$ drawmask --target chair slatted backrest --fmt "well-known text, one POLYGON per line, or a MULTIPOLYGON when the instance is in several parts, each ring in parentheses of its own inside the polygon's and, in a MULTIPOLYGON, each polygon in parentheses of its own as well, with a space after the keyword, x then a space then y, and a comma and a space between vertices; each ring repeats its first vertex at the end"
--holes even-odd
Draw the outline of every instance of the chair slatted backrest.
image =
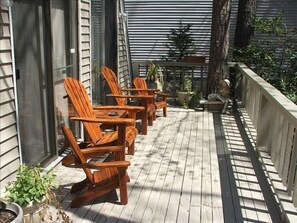
MULTIPOLYGON (((146 81, 143 78, 137 77, 133 80, 134 86, 138 89, 148 89, 146 81)), ((141 95, 149 95, 147 91, 138 91, 138 94, 141 95)))
MULTIPOLYGON (((110 89, 112 94, 115 95, 122 95, 121 89, 118 83, 117 78, 115 74, 112 70, 105 66, 103 66, 102 65, 101 72, 104 77, 110 89)), ((126 102, 124 98, 119 98, 117 97, 115 98, 119 106, 125 106, 126 104, 126 102)))
MULTIPOLYGON (((96 118, 89 97, 85 88, 83 84, 74 78, 68 77, 64 79, 64 86, 67 94, 75 110, 79 117, 86 118, 96 118)), ((92 142, 95 144, 100 140, 102 136, 102 132, 98 124, 99 123, 83 122, 84 127, 92 142)))
MULTIPOLYGON (((78 164, 83 164, 87 163, 87 160, 81 152, 81 151, 72 132, 69 128, 63 127, 62 130, 66 138, 66 139, 70 145, 72 149, 72 151, 75 156, 77 160, 78 164)), ((83 169, 89 181, 93 184, 95 183, 93 175, 91 170, 89 169, 91 168, 83 167, 83 169)))

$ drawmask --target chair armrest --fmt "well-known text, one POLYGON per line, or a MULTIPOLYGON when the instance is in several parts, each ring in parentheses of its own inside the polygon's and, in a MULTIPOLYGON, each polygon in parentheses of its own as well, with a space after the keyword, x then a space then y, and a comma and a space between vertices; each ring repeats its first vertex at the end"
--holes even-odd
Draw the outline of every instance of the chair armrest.
POLYGON ((146 99, 150 99, 154 97, 151 95, 119 95, 107 94, 106 96, 112 97, 125 98, 133 98, 146 99))
POLYGON ((156 93, 160 91, 159 89, 137 89, 137 91, 143 91, 156 93))
POLYGON ((93 147, 82 149, 81 148, 81 152, 86 156, 91 155, 96 155, 98 153, 99 156, 101 153, 116 152, 121 152, 126 149, 122 146, 93 146, 93 147))
MULTIPOLYGON (((100 156, 100 155, 113 152, 121 152, 125 151, 125 147, 123 146, 107 146, 109 147, 101 146, 93 146, 95 147, 85 148, 81 149, 81 153, 83 154, 86 159, 88 159, 100 156)), ((63 166, 72 167, 76 167, 75 165, 76 159, 75 155, 71 154, 67 154, 62 160, 62 164, 63 166)))
POLYGON ((113 167, 120 168, 128 168, 126 167, 130 166, 130 161, 112 161, 108 162, 102 162, 88 163, 80 164, 76 164, 75 167, 85 167, 94 169, 105 168, 115 168, 113 167))
POLYGON ((151 92, 157 92, 161 90, 157 89, 150 89, 138 88, 135 88, 131 89, 121 89, 121 91, 127 91, 136 92, 140 91, 151 92))
POLYGON ((105 105, 107 106, 103 105, 105 106, 97 106, 92 108, 95 110, 104 110, 108 109, 113 110, 125 110, 130 111, 128 110, 142 111, 146 109, 142 106, 126 106, 110 105, 105 105))
POLYGON ((116 118, 112 119, 108 118, 91 118, 75 117, 71 117, 70 120, 79 121, 88 122, 92 122, 105 124, 120 125, 133 125, 135 124, 135 120, 134 119, 126 118, 116 118))
POLYGON ((127 91, 134 92, 138 91, 139 90, 135 88, 131 88, 133 89, 119 89, 123 92, 127 91))
POLYGON ((155 93, 159 96, 165 97, 169 97, 171 95, 166 93, 160 92, 155 93))

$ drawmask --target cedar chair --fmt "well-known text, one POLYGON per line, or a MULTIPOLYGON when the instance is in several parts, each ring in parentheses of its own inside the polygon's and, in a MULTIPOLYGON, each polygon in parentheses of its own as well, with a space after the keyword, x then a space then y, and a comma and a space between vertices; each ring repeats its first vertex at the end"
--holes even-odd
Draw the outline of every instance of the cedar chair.
MULTIPOLYGON (((127 161, 117 161, 95 162, 87 162, 88 158, 82 152, 77 143, 73 134, 69 128, 63 127, 62 129, 66 139, 70 146, 75 157, 76 161, 74 167, 83 169, 87 177, 82 181, 74 184, 71 188, 71 193, 83 192, 74 197, 71 202, 70 207, 75 208, 80 206, 97 198, 118 188, 120 192, 120 203, 124 205, 128 203, 127 188, 127 182, 129 179, 126 171, 131 162, 127 161)), ((109 146, 110 150, 114 152, 121 151, 125 150, 125 147, 121 146, 109 146)), ((97 155, 97 152, 91 155, 93 156, 97 155)))
POLYGON ((101 72, 109 87, 111 91, 111 94, 107 94, 107 96, 109 96, 114 97, 118 105, 130 107, 130 105, 127 105, 126 101, 128 98, 132 98, 137 99, 141 101, 141 105, 145 107, 145 111, 138 112, 136 118, 142 120, 142 134, 146 135, 147 133, 147 127, 148 125, 152 125, 155 118, 156 117, 155 112, 155 107, 153 103, 154 97, 151 95, 139 95, 123 94, 123 92, 137 92, 137 89, 121 89, 121 88, 118 83, 117 78, 115 74, 112 70, 105 66, 102 66, 101 71, 101 72))
MULTIPOLYGON (((77 114, 77 117, 72 117, 71 120, 82 121, 85 131, 90 141, 86 143, 89 147, 94 145, 99 146, 112 145, 119 144, 120 131, 125 135, 121 136, 125 139, 126 145, 124 145, 128 147, 128 154, 133 155, 135 148, 135 138, 139 132, 135 126, 135 119, 129 118, 112 118, 104 117, 104 118, 96 116, 96 111, 100 111, 100 109, 115 109, 119 108, 124 109, 120 106, 102 106, 92 107, 89 97, 85 88, 83 84, 77 80, 68 76, 64 81, 64 86, 67 94, 77 114), (98 123, 102 124, 117 125, 118 127, 117 131, 107 132, 103 132, 98 123)), ((144 107, 136 106, 130 110, 131 116, 136 116, 136 112, 140 110, 144 111, 144 107)), ((66 156, 64 161, 67 162, 66 156)), ((73 157, 68 159, 73 160, 73 157)))
POLYGON ((165 93, 159 92, 158 93, 159 89, 148 89, 146 81, 142 78, 138 77, 136 77, 133 82, 136 89, 139 89, 138 92, 139 95, 154 95, 161 99, 159 100, 155 100, 154 103, 156 109, 163 109, 163 116, 166 117, 167 117, 167 98, 169 95, 165 93))

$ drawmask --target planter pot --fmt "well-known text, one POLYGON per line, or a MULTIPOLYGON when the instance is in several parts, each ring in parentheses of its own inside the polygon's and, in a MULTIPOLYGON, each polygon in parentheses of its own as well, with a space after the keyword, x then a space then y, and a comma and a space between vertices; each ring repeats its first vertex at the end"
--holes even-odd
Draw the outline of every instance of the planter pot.
POLYGON ((22 207, 24 216, 23 217, 23 223, 38 223, 43 221, 41 219, 45 216, 46 210, 46 202, 44 198, 40 203, 36 203, 25 205, 27 206, 22 207))
POLYGON ((21 207, 18 204, 14 203, 9 203, 4 207, 6 208, 0 209, 1 214, 0 221, 2 223, 8 222, 15 223, 22 223, 23 217, 23 211, 21 207), (5 217, 8 212, 10 215, 14 215, 16 217, 11 221, 4 221, 4 217, 5 217))
POLYGON ((206 57, 204 56, 185 56, 184 59, 185 62, 192 63, 205 63, 206 59, 206 57))
POLYGON ((190 101, 192 96, 193 96, 194 92, 179 92, 177 93, 178 101, 179 105, 184 106, 188 106, 188 105, 190 101))
POLYGON ((154 81, 147 81, 147 85, 149 89, 157 89, 157 83, 154 81))

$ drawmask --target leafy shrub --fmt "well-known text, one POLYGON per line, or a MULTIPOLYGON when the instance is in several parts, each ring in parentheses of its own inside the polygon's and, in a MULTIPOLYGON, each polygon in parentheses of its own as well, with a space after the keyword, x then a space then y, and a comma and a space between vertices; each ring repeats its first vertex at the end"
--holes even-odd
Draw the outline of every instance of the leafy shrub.
POLYGON ((15 181, 9 183, 5 188, 8 193, 8 197, 11 202, 15 202, 21 206, 23 206, 32 202, 40 202, 49 191, 54 188, 53 179, 54 181, 55 176, 52 170, 43 174, 41 166, 30 167, 25 164, 21 164, 18 169, 17 177, 15 181))
POLYGON ((286 25, 282 21, 282 13, 278 13, 275 17, 270 19, 264 18, 254 17, 252 24, 255 33, 249 45, 243 48, 237 48, 233 49, 237 56, 234 60, 243 62, 264 79, 270 83, 279 90, 297 105, 297 46, 296 29, 287 29, 286 25))

